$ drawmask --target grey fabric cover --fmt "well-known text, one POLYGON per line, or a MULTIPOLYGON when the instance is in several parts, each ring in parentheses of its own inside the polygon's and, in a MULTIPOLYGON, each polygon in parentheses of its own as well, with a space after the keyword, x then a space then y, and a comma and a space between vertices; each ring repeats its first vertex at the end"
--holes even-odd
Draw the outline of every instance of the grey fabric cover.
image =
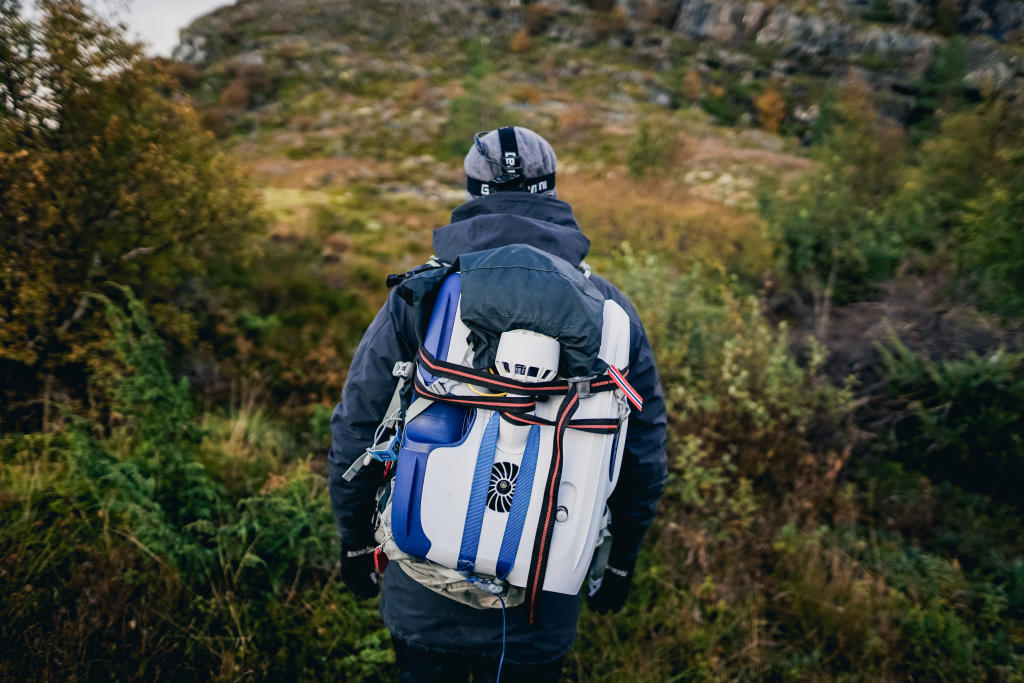
POLYGON ((470 331, 475 351, 474 364, 477 370, 493 366, 500 335, 509 329, 526 329, 558 339, 561 348, 559 375, 566 377, 598 375, 606 370, 606 364, 598 358, 602 335, 604 298, 582 273, 562 259, 525 244, 517 244, 465 255, 460 260, 462 288, 461 315, 470 331))
POLYGON ((450 271, 458 268, 461 273, 461 317, 471 332, 470 339, 475 351, 474 365, 478 370, 493 366, 500 335, 507 330, 526 329, 558 339, 561 347, 559 374, 564 377, 588 376, 603 373, 607 365, 598 358, 602 333, 604 297, 585 276, 563 259, 526 244, 513 244, 467 254, 456 259, 455 267, 414 276, 399 286, 399 294, 421 312, 420 328, 421 336, 433 299, 433 292, 450 271))

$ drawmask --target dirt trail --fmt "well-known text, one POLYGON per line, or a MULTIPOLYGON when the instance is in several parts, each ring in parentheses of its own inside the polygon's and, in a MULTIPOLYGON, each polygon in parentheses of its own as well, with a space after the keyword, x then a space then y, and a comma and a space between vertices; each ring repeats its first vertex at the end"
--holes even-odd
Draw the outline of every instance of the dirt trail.
POLYGON ((293 159, 275 156, 245 160, 242 161, 243 166, 251 173, 257 182, 275 187, 297 189, 317 188, 327 185, 342 185, 349 181, 380 177, 388 174, 389 166, 369 159, 343 158, 323 158, 293 159))
POLYGON ((720 137, 708 136, 699 137, 686 135, 682 137, 683 149, 682 154, 687 165, 702 165, 711 162, 744 163, 773 168, 782 168, 788 170, 802 170, 808 168, 812 162, 807 158, 788 153, 756 148, 740 147, 729 144, 720 137))

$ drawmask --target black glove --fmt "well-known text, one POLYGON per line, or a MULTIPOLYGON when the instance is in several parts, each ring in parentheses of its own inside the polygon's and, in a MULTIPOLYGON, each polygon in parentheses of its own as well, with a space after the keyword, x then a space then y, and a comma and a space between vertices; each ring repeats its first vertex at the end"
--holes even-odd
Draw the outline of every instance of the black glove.
POLYGON ((588 603, 592 611, 600 613, 617 612, 623 608, 630 587, 632 576, 632 569, 619 569, 610 565, 606 567, 599 587, 595 592, 587 596, 588 603))
POLYGON ((378 577, 375 571, 374 555, 375 545, 350 545, 342 542, 340 574, 343 582, 357 597, 364 599, 372 598, 379 593, 378 577))

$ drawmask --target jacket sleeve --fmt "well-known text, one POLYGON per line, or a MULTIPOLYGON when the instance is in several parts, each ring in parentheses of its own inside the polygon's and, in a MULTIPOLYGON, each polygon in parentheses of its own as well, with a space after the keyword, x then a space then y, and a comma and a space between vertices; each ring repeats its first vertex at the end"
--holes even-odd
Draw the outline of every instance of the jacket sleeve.
POLYGON ((643 397, 643 410, 630 413, 623 459, 618 482, 609 502, 611 517, 612 548, 609 562, 612 566, 625 569, 631 568, 642 544, 643 538, 655 515, 667 478, 666 437, 666 408, 653 352, 635 309, 625 296, 614 296, 629 314, 631 321, 631 349, 628 381, 643 397))
POLYGON ((393 291, 365 333, 355 352, 342 393, 342 399, 331 416, 331 448, 328 455, 329 489, 332 506, 343 542, 353 545, 372 545, 373 529, 371 525, 376 491, 382 478, 382 464, 376 461, 364 469, 350 482, 341 477, 351 464, 371 445, 377 427, 384 417, 398 381, 391 375, 394 364, 399 361, 411 360, 415 353, 414 323, 411 309, 393 291))

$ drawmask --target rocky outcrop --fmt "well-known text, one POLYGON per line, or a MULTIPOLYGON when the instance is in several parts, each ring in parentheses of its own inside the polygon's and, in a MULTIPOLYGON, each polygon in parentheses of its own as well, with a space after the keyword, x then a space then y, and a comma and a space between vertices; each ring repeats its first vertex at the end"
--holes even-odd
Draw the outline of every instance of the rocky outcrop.
POLYGON ((799 59, 809 64, 822 64, 822 60, 835 63, 858 64, 870 60, 883 62, 896 66, 910 66, 916 71, 922 71, 933 50, 942 41, 938 36, 908 32, 902 29, 871 25, 847 24, 825 16, 798 14, 780 6, 769 14, 764 25, 756 34, 756 44, 780 48, 786 57, 799 59))
MULTIPOLYGON (((907 120, 915 103, 917 85, 946 39, 938 30, 967 33, 965 85, 979 93, 1000 92, 1024 102, 1024 56, 1003 41, 1024 40, 1024 2, 1000 0, 600 0, 381 0, 369 3, 352 0, 241 0, 201 18, 183 32, 174 57, 204 67, 233 64, 246 55, 264 52, 300 65, 305 58, 289 57, 303 44, 316 46, 319 58, 330 60, 350 49, 360 55, 387 46, 393 66, 419 63, 423 52, 459 50, 468 37, 490 37, 504 45, 510 35, 524 26, 524 15, 544 13, 543 29, 550 40, 581 47, 611 40, 628 46, 663 72, 676 66, 681 55, 692 54, 692 47, 672 48, 674 35, 699 43, 696 65, 714 82, 720 75, 743 84, 769 78, 784 90, 794 106, 810 106, 816 98, 805 77, 841 78, 854 71, 879 94, 883 110, 895 119, 907 120)), ((674 95, 647 84, 651 101, 673 107, 674 95)))
POLYGON ((394 46, 398 57, 424 43, 432 47, 442 44, 457 44, 469 36, 483 36, 508 33, 508 27, 493 20, 504 15, 514 17, 517 25, 522 22, 520 10, 510 11, 508 0, 375 0, 371 2, 356 0, 295 0, 285 3, 274 0, 239 0, 233 5, 225 6, 199 18, 180 32, 180 41, 173 53, 173 58, 201 66, 205 66, 240 52, 261 49, 278 38, 299 36, 323 42, 349 41, 394 46))
POLYGON ((968 37, 966 86, 981 91, 993 89, 1024 100, 1024 58, 1002 42, 1024 41, 1024 2, 995 0, 892 0, 887 3, 874 0, 822 0, 818 2, 776 2, 734 0, 619 0, 618 6, 635 22, 643 22, 646 17, 671 15, 673 31, 688 38, 717 45, 715 61, 722 64, 721 51, 743 53, 755 44, 762 54, 776 54, 769 73, 778 78, 797 72, 826 76, 843 75, 853 68, 896 101, 905 98, 931 63, 935 51, 947 38, 936 31, 956 31, 968 37))
POLYGON ((1024 2, 1013 0, 843 0, 747 2, 732 0, 715 1, 699 0, 618 0, 617 4, 633 18, 639 20, 664 20, 668 16, 679 31, 696 38, 724 41, 751 36, 762 25, 767 14, 781 11, 791 14, 819 17, 828 22, 836 22, 848 25, 866 21, 873 21, 906 31, 923 31, 946 34, 955 32, 966 35, 987 36, 1001 42, 1015 42, 1024 37, 1024 2))

